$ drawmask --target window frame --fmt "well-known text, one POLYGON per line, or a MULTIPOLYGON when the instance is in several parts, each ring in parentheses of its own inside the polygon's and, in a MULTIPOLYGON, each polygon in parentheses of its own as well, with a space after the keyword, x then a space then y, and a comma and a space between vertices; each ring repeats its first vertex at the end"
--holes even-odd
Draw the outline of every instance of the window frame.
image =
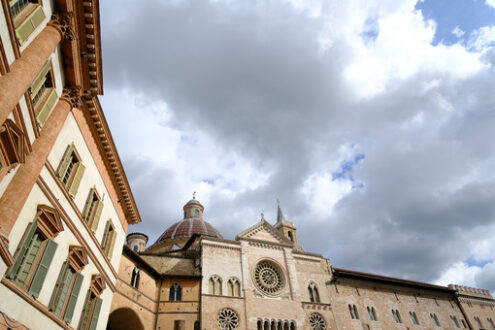
POLYGON ((103 209, 104 205, 98 192, 95 187, 91 187, 82 213, 83 220, 89 225, 89 227, 94 234, 97 230, 103 209))
POLYGON ((25 162, 25 157, 27 153, 26 142, 26 138, 24 132, 17 125, 14 121, 8 118, 0 128, 0 160, 1 164, 0 173, 3 175, 19 164, 25 162))
POLYGON ((112 256, 116 239, 117 234, 116 229, 111 219, 110 218, 107 222, 101 244, 101 247, 106 257, 110 260, 112 256))
POLYGON ((75 147, 74 143, 71 143, 66 149, 57 169, 57 175, 62 184, 71 197, 75 197, 85 171, 85 167, 82 162, 82 159, 75 147), (70 172, 68 176, 66 175, 70 167, 70 172), (73 163, 72 161, 73 159, 77 160, 73 163), (71 168, 72 162, 73 164, 71 168))

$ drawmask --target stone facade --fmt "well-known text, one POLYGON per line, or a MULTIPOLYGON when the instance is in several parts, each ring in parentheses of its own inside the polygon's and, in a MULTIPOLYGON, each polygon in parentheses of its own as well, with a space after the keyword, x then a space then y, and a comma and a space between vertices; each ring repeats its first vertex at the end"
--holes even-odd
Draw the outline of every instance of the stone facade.
MULTIPOLYGON (((332 267, 329 260, 318 254, 305 252, 299 244, 295 226, 285 218, 279 206, 277 222, 273 226, 264 219, 237 235, 235 240, 227 240, 218 235, 209 235, 192 231, 188 237, 171 237, 160 240, 142 252, 135 252, 125 246, 119 276, 119 293, 113 301, 110 321, 125 307, 133 310, 133 317, 139 320, 139 326, 132 329, 256 329, 273 330, 284 329, 455 329, 491 329, 495 313, 495 301, 488 291, 457 286, 446 287, 336 268, 332 267), (140 267, 142 272, 141 282, 137 288, 128 288, 132 281, 130 269, 140 267), (171 300, 170 291, 173 286, 182 288, 181 302, 171 300), (144 310, 143 299, 148 304, 144 310)), ((116 322, 109 325, 110 329, 131 329, 116 322)))

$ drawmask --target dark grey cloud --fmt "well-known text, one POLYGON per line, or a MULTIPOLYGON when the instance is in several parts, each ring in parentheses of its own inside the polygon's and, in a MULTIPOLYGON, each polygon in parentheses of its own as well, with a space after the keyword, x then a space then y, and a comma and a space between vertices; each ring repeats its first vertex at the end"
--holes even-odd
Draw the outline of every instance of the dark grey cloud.
MULTIPOLYGON (((310 17, 286 3, 270 2, 145 1, 146 5, 120 9, 118 17, 105 20, 113 8, 112 4, 102 4, 106 90, 130 90, 154 101, 165 101, 173 115, 173 121, 162 124, 182 130, 202 132, 224 150, 236 152, 260 170, 274 169, 266 184, 229 196, 214 191, 206 207, 208 220, 230 239, 258 219, 261 211, 274 221, 276 198, 280 198, 285 212, 298 227, 299 240, 306 250, 323 253, 337 266, 405 277, 418 280, 435 281, 453 264, 473 257, 470 249, 478 240, 487 239, 495 247, 492 230, 495 218, 494 182, 495 98, 493 92, 495 85, 492 50, 483 56, 484 66, 479 72, 461 77, 429 68, 422 68, 405 78, 391 78, 384 93, 360 100, 345 78, 344 70, 356 56, 351 43, 343 36, 332 35, 332 46, 323 51, 317 40, 329 17, 310 17), (352 155, 363 154, 365 158, 349 170, 355 183, 361 183, 337 203, 333 212, 323 212, 310 201, 304 191, 308 178, 319 173, 335 174, 344 157, 339 152, 346 145, 352 155)), ((160 166, 148 159, 136 160, 124 144, 119 146, 144 222, 134 229, 147 232, 153 240, 168 226, 180 219, 182 203, 178 196, 190 178, 180 177, 166 164, 160 166)), ((493 269, 488 267, 476 276, 476 284, 493 289, 493 269)), ((126 118, 115 119, 110 125, 117 125, 126 118)))

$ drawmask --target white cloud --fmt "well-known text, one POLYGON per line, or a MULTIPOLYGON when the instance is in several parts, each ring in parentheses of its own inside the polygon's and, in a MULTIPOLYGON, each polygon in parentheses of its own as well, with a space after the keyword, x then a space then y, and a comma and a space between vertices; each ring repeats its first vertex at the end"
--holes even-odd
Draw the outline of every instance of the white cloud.
POLYGON ((477 30, 473 31, 469 40, 468 45, 472 50, 480 52, 485 50, 495 44, 495 25, 491 25, 493 26, 488 26, 482 27, 477 30))
POLYGON ((451 32, 457 37, 459 38, 463 36, 466 33, 458 26, 456 26, 451 32))
POLYGON ((485 2, 487 5, 492 7, 495 8, 495 0, 486 0, 486 2, 485 2))
POLYGON ((444 272, 440 278, 435 282, 440 285, 456 284, 468 286, 472 287, 476 287, 476 282, 475 277, 481 272, 481 268, 477 266, 469 266, 463 262, 457 262, 451 266, 448 270, 444 272))

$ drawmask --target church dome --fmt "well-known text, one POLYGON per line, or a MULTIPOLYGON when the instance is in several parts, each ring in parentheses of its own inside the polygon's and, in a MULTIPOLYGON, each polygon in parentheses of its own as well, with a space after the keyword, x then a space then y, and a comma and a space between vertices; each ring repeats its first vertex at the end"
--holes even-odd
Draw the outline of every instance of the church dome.
POLYGON ((204 208, 200 202, 193 197, 193 198, 185 204, 183 208, 184 212, 184 219, 175 223, 163 232, 163 234, 158 238, 157 243, 171 239, 182 238, 188 238, 195 234, 198 234, 210 236, 218 238, 223 238, 219 232, 211 225, 207 222, 203 220, 203 214, 204 208))

